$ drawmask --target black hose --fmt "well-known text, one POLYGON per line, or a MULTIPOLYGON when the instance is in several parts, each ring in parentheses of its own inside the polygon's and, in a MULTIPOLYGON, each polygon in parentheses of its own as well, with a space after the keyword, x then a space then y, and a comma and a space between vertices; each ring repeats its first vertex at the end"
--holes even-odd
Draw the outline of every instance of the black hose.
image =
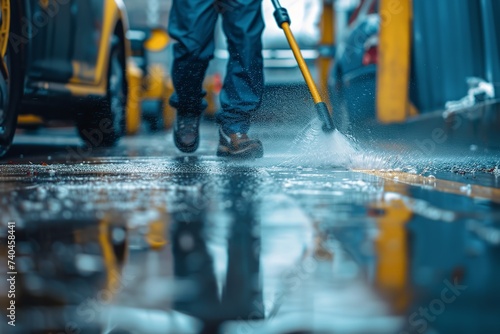
POLYGON ((282 8, 281 4, 280 4, 279 0, 271 0, 273 4, 273 5, 276 10, 282 8))

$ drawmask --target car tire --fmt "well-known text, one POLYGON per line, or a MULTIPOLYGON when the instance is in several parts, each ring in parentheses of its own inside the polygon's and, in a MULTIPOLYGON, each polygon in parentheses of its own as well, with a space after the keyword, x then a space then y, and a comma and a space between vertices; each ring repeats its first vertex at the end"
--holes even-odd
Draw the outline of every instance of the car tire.
MULTIPOLYGON (((6 81, 0 73, 0 157, 4 156, 10 147, 16 130, 17 124, 18 108, 22 94, 23 82, 23 75, 21 57, 15 53, 15 51, 9 42, 4 59, 7 71, 10 75, 6 81)), ((17 31, 14 25, 16 20, 11 20, 11 24, 10 31, 17 31)), ((14 12, 12 12, 10 17, 16 17, 14 12)), ((14 11, 15 7, 10 10, 14 11)))
POLYGON ((126 79, 125 56, 123 53, 122 43, 117 36, 114 36, 109 59, 109 63, 107 83, 107 93, 105 98, 100 101, 89 111, 80 113, 77 118, 77 127, 80 136, 88 146, 97 148, 102 147, 110 147, 116 145, 125 132, 126 124, 126 109, 128 88, 126 79))

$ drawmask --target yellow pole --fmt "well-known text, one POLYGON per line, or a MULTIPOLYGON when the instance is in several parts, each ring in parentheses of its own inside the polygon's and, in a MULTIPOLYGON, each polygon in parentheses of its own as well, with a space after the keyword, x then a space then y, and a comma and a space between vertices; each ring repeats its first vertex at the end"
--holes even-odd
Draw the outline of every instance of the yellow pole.
POLYGON ((377 82, 377 114, 378 120, 382 123, 389 123, 402 122, 406 120, 410 113, 409 92, 410 60, 411 42, 411 26, 412 4, 412 0, 402 0, 395 6, 393 0, 380 0, 380 14, 381 20, 378 67, 377 82))
MULTIPOLYGON (((322 46, 331 48, 335 43, 335 16, 333 2, 323 1, 323 11, 321 19, 321 36, 320 45, 322 46)), ((320 54, 318 61, 319 76, 320 84, 320 90, 325 99, 328 97, 328 81, 331 67, 332 63, 332 57, 329 55, 327 56, 320 54)))
MULTIPOLYGON (((402 199, 393 199, 395 200, 384 201, 378 204, 379 209, 383 209, 385 214, 377 219, 379 233, 374 245, 377 253, 376 277, 376 285, 384 295, 390 299, 395 311, 399 314, 403 312, 407 307, 409 302, 408 279, 409 265, 408 259, 409 255, 408 234, 406 226, 413 216, 412 212, 406 205, 402 199)), ((385 191, 399 191, 404 194, 407 190, 392 182, 388 182, 385 186, 385 191)))
POLYGON ((309 89, 313 98, 315 104, 323 102, 322 98, 320 94, 308 67, 304 59, 300 49, 295 39, 288 23, 284 22, 281 27, 283 29, 290 46, 297 61, 299 67, 303 75, 309 89))

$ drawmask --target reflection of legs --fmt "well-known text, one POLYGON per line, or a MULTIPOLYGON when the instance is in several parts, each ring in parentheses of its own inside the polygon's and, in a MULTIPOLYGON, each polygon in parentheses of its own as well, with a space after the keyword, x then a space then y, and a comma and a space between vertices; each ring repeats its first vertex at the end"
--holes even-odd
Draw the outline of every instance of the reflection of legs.
POLYGON ((263 319, 265 315, 259 278, 259 248, 258 239, 253 236, 255 228, 253 221, 248 216, 246 220, 236 219, 233 222, 232 234, 228 243, 228 265, 226 283, 222 297, 222 301, 223 309, 227 310, 231 318, 235 319, 252 320, 263 319))
MULTIPOLYGON (((226 282, 219 282, 223 287, 222 300, 219 299, 218 286, 215 275, 213 260, 207 248, 204 221, 206 214, 203 208, 199 206, 200 212, 193 212, 193 208, 189 204, 194 200, 180 196, 183 204, 187 204, 187 208, 173 214, 172 248, 174 259, 174 272, 176 280, 190 284, 189 291, 180 294, 174 305, 175 309, 195 317, 204 322, 206 333, 215 333, 219 325, 226 320, 249 319, 256 320, 264 317, 261 287, 259 283, 259 272, 260 268, 259 257, 259 238, 255 233, 258 223, 255 218, 256 212, 253 196, 247 197, 242 195, 243 190, 256 189, 254 174, 255 170, 246 170, 240 171, 228 170, 223 179, 229 181, 222 191, 225 198, 233 201, 232 209, 228 213, 232 221, 231 231, 228 242, 228 260, 226 282)), ((190 178, 188 184, 197 183, 206 184, 207 180, 194 180, 190 178)))
POLYGON ((179 296, 174 304, 176 309, 203 320, 209 319, 213 316, 212 313, 219 308, 218 291, 217 285, 214 273, 213 261, 207 249, 203 234, 203 224, 200 222, 185 222, 177 221, 175 225, 172 235, 174 262, 174 270, 176 281, 180 281, 189 284, 187 291, 179 296))
POLYGON ((263 90, 263 66, 261 37, 264 27, 261 9, 261 0, 240 0, 223 13, 223 28, 228 40, 228 49, 230 54, 224 86, 221 95, 222 112, 218 114, 217 118, 226 134, 247 133, 249 129, 251 112, 259 108, 261 102, 263 90))
POLYGON ((171 12, 169 24, 169 33, 177 42, 174 47, 174 62, 172 68, 172 75, 175 92, 171 99, 171 103, 173 107, 177 108, 179 113, 184 114, 200 114, 206 107, 206 103, 203 99, 204 94, 202 88, 204 78, 209 62, 213 58, 214 46, 214 31, 217 18, 217 11, 212 1, 200 0, 174 0, 171 12))
POLYGON ((246 189, 255 189, 254 179, 248 176, 256 172, 251 170, 247 173, 239 173, 230 177, 229 188, 231 192, 229 196, 232 200, 234 209, 232 216, 232 225, 230 238, 228 242, 228 263, 226 283, 222 296, 222 303, 223 309, 227 310, 229 317, 234 319, 251 320, 263 319, 265 314, 262 299, 262 293, 259 274, 260 268, 260 241, 255 231, 259 228, 256 218, 257 209, 254 203, 254 196, 243 196, 242 191, 246 189))

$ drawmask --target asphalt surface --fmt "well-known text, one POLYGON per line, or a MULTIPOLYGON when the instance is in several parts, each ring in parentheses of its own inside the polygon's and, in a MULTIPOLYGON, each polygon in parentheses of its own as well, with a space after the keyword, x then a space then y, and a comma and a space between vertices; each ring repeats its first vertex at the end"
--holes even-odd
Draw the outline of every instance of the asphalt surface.
MULTIPOLYGON (((183 155, 174 148, 170 132, 126 138, 115 149, 95 150, 84 148, 72 129, 51 129, 19 134, 9 155, 0 161, 1 276, 15 269, 15 328, 6 323, 12 319, 2 317, 0 333, 285 333, 498 333, 500 329, 500 285, 497 280, 500 274, 500 152, 471 145, 462 150, 429 155, 405 142, 357 143, 339 134, 324 137, 314 124, 306 129, 279 124, 254 126, 253 133, 264 141, 266 158, 255 161, 229 161, 215 157, 218 130, 208 121, 202 127, 202 146, 195 155, 183 155), (8 222, 15 222, 15 267, 8 268, 8 222)), ((4 311, 9 305, 10 281, 0 280, 0 305, 4 311)))

